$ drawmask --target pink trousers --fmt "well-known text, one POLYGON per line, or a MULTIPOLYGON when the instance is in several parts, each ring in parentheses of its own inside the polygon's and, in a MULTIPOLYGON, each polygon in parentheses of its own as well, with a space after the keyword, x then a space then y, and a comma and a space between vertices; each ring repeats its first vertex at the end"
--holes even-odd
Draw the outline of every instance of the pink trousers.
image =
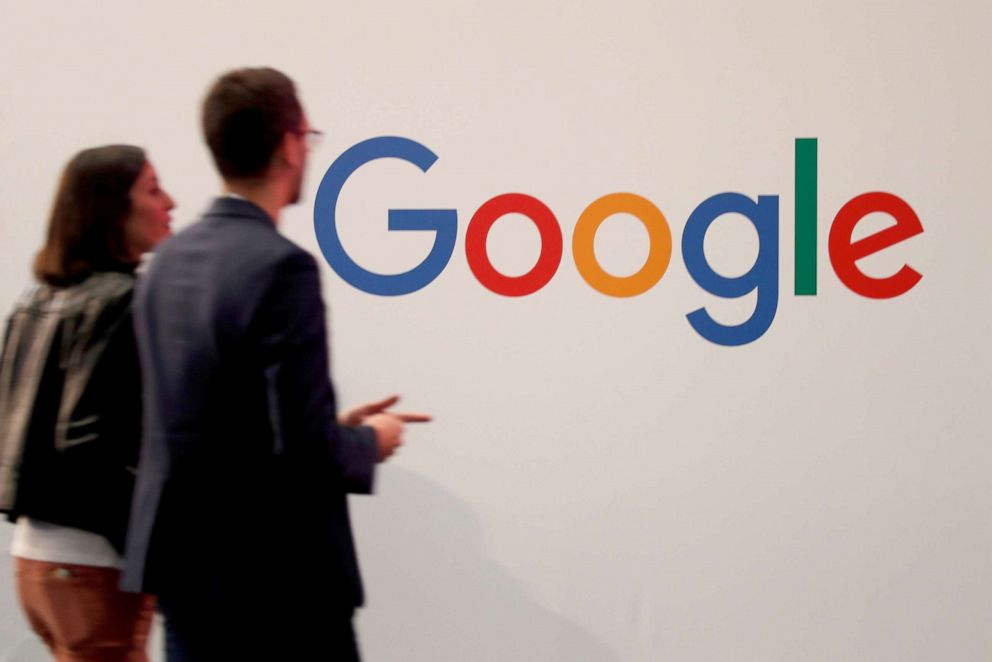
POLYGON ((43 562, 15 557, 15 577, 21 605, 32 629, 39 635, 58 662, 147 662, 146 646, 155 607, 154 596, 121 592, 118 588, 119 571, 113 568, 43 562))

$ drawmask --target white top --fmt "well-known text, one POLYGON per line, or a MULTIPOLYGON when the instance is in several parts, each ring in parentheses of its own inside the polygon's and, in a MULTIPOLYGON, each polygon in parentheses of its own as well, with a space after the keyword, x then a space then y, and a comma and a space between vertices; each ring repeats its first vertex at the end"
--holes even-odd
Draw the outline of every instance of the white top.
POLYGON ((39 561, 105 567, 121 568, 123 560, 105 537, 94 533, 20 516, 15 525, 11 551, 12 556, 39 561))

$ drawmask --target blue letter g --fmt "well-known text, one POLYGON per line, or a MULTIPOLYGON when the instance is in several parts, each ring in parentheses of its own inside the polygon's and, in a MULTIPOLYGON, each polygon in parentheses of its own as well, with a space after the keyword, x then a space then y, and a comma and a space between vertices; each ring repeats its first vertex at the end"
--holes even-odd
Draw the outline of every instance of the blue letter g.
POLYGON ((369 271, 355 263, 342 246, 336 224, 336 205, 344 183, 359 167, 373 160, 384 158, 398 158, 413 164, 425 173, 438 158, 431 150, 415 141, 401 137, 377 137, 358 143, 341 154, 327 170, 318 188, 314 208, 314 227, 319 246, 327 262, 342 279, 358 289, 373 294, 391 296, 408 294, 424 287, 434 280, 446 266, 453 252, 457 233, 457 212, 453 209, 420 210, 390 209, 388 213, 388 230, 407 230, 435 231, 436 235, 431 251, 420 264, 406 272, 397 274, 381 274, 369 271))

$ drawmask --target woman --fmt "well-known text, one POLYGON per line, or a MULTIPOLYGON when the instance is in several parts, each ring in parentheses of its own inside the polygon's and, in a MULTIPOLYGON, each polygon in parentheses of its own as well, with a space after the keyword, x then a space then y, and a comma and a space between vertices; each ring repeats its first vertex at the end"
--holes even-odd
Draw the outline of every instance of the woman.
POLYGON ((0 364, 0 510, 16 523, 12 548, 19 598, 30 624, 58 660, 143 661, 154 605, 152 597, 119 592, 117 584, 140 441, 140 372, 130 313, 135 274, 141 256, 170 234, 171 197, 158 185, 156 173, 139 147, 114 145, 80 151, 66 166, 51 210, 47 238, 33 265, 37 283, 22 296, 9 319, 0 364))

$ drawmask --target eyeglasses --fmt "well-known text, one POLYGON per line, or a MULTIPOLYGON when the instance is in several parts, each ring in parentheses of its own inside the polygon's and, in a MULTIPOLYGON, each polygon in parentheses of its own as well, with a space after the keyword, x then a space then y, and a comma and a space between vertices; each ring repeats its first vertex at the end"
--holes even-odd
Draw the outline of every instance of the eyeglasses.
POLYGON ((293 132, 305 139, 308 149, 312 150, 319 146, 324 135, 322 131, 314 129, 309 129, 305 130, 298 130, 293 132))

